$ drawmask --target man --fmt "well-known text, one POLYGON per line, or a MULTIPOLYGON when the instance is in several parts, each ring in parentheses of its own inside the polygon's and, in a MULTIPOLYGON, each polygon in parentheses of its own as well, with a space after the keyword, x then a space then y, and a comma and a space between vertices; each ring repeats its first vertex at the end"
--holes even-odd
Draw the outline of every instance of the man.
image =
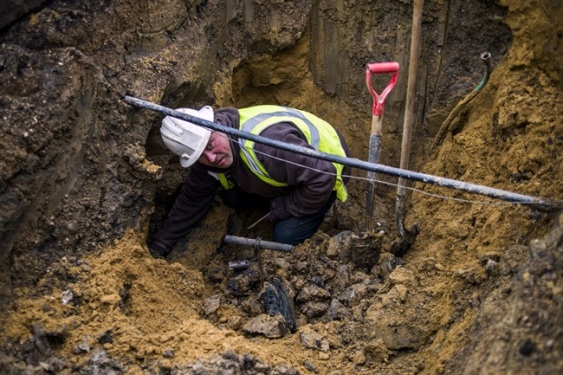
MULTIPOLYGON (((349 175, 349 167, 242 139, 237 139, 224 133, 211 130, 167 115, 162 121, 161 134, 164 144, 180 158, 180 164, 189 170, 184 184, 162 228, 158 230, 148 248, 155 257, 165 257, 179 239, 186 235, 191 227, 204 216, 211 206, 215 195, 219 192, 226 204, 237 209, 246 208, 267 200, 270 210, 266 219, 274 221, 273 241, 295 245, 312 236, 320 225, 336 198, 346 200, 345 175, 349 175)), ((265 105, 241 109, 225 108, 214 111, 209 105, 198 110, 183 108, 177 110, 192 116, 274 140, 345 157, 350 154, 344 139, 333 127, 323 120, 307 112, 281 106, 265 105)))

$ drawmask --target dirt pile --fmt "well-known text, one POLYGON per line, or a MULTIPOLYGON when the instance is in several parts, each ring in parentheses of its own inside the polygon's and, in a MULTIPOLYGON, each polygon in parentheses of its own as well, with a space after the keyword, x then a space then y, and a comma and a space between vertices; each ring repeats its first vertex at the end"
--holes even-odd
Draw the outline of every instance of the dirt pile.
MULTIPOLYGON (((363 232, 365 188, 362 171, 354 171, 349 200, 330 213, 320 232, 288 253, 224 244, 224 233, 268 240, 271 227, 265 222, 249 231, 261 213, 236 213, 218 203, 164 261, 151 258, 144 243, 164 216, 184 173, 159 140, 160 115, 128 106, 121 101, 124 93, 170 106, 280 104, 303 108, 328 119, 346 135, 355 157, 366 160, 371 99, 364 87, 365 62, 399 60, 402 72, 386 108, 382 163, 397 165, 406 78, 412 2, 360 1, 353 8, 325 2, 233 2, 168 0, 156 2, 50 2, 2 30, 0 49, 0 189, 1 287, 0 373, 102 373, 393 374, 560 373, 563 369, 563 220, 557 210, 538 210, 417 183, 407 205, 407 228, 417 223, 421 231, 408 251, 397 245, 393 211, 395 178, 380 176, 375 234, 363 232), (233 270, 228 262, 249 260, 249 268, 233 270)), ((425 2, 413 164, 423 172, 530 195, 562 200, 563 162, 563 107, 561 71, 563 5, 556 1, 436 1, 425 2), (445 137, 430 156, 427 149, 450 110, 478 84, 482 71, 478 57, 485 49, 493 55, 493 72, 485 88, 457 115, 445 137)))

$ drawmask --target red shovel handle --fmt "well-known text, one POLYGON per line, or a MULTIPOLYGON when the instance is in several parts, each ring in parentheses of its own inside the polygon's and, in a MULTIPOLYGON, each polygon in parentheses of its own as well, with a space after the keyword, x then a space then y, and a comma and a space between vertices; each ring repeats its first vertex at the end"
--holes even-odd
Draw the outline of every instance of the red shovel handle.
POLYGON ((371 74, 386 73, 393 73, 398 72, 399 68, 399 64, 396 62, 385 62, 383 63, 372 63, 367 65, 367 68, 371 74))
POLYGON ((398 77, 399 63, 395 62, 386 62, 384 63, 372 63, 367 65, 366 72, 366 81, 368 88, 374 99, 373 104, 373 115, 377 116, 381 116, 383 113, 385 100, 387 96, 393 88, 396 82, 398 77), (372 88, 371 77, 372 74, 381 74, 384 73, 393 73, 390 82, 380 95, 372 88))

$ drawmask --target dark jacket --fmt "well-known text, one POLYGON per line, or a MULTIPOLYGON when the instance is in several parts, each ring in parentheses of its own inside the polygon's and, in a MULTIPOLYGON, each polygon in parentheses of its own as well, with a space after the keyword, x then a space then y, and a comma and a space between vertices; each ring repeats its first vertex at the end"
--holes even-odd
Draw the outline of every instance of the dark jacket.
MULTIPOLYGON (((251 171, 239 157, 240 148, 238 142, 230 141, 233 152, 233 164, 227 169, 213 169, 197 163, 190 167, 184 184, 162 228, 156 234, 150 247, 165 255, 179 239, 187 234, 190 228, 207 213, 221 184, 209 171, 224 173, 230 181, 245 192, 258 195, 271 200, 271 210, 268 220, 282 220, 292 216, 299 217, 315 213, 323 207, 332 193, 336 178, 334 165, 330 162, 257 143, 254 148, 258 158, 274 180, 286 183, 287 187, 275 187, 264 182, 251 171), (304 168, 298 165, 304 165, 309 168, 304 168)), ((299 129, 291 123, 282 122, 266 128, 259 136, 312 149, 299 129)), ((236 108, 225 108, 215 111, 215 123, 239 129, 239 114, 236 108)), ((343 137, 339 134, 343 148, 349 157, 349 150, 343 137)), ((345 167, 342 175, 350 175, 350 167, 345 167)))

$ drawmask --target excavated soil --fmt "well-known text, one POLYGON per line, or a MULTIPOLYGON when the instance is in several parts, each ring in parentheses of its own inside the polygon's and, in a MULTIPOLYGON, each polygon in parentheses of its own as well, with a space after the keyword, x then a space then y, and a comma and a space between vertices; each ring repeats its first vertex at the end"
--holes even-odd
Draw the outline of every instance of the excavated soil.
MULTIPOLYGON (((409 182, 404 226, 419 233, 408 241, 400 238, 395 223, 396 176, 378 175, 374 228, 365 228, 365 171, 354 169, 347 203, 337 203, 316 235, 288 253, 225 243, 224 234, 270 240, 271 222, 248 228, 263 212, 234 212, 217 200, 210 212, 175 248, 167 259, 152 259, 145 244, 162 222, 185 173, 159 140, 160 114, 126 104, 122 97, 129 95, 170 107, 243 106, 274 103, 305 109, 327 119, 346 136, 355 158, 367 160, 372 99, 365 87, 365 63, 394 60, 401 64, 399 79, 386 104, 381 162, 396 167, 399 162, 406 93, 412 10, 412 1, 298 1, 127 1, 11 2, 0 23, 0 177, 1 290, 0 295, 0 373, 13 374, 556 374, 563 373, 563 102, 562 98, 563 6, 561 0, 425 1, 411 159, 411 170, 544 199, 546 205, 519 204, 418 182, 409 182), (485 51, 492 53, 491 74, 483 89, 461 108, 455 108, 481 81, 485 68, 478 57, 485 51), (233 269, 229 263, 248 260, 249 268, 233 269), (451 122, 444 122, 453 110, 460 110, 451 122)), ((377 76, 373 86, 384 88, 390 77, 377 76)))

